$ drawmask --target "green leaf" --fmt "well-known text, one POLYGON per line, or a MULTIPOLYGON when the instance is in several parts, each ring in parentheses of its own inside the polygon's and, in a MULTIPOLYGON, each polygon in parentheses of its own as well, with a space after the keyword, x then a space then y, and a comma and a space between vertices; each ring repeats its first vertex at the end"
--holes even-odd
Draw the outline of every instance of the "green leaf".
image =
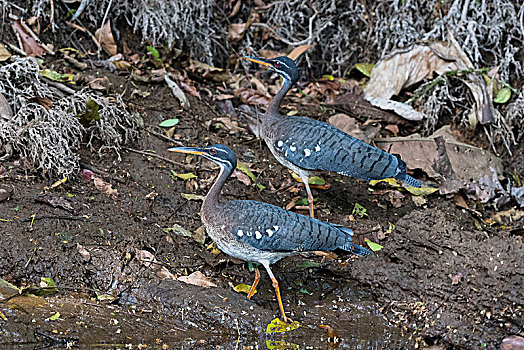
POLYGON ((57 320, 60 316, 60 312, 56 312, 52 317, 51 315, 48 319, 47 317, 47 320, 52 321, 57 320))
POLYGON ((272 322, 268 324, 266 330, 266 334, 280 333, 285 332, 291 331, 301 327, 300 323, 297 321, 295 321, 291 323, 286 323, 282 321, 278 318, 275 318, 272 322))
POLYGON ((358 203, 355 203, 354 208, 352 212, 352 215, 356 215, 355 214, 361 217, 367 216, 367 209, 363 207, 363 206, 358 203))
POLYGON ((380 250, 384 247, 379 244, 373 242, 366 238, 365 241, 371 250, 375 252, 380 250))
POLYGON ((81 114, 77 114, 77 116, 80 120, 80 122, 84 127, 88 127, 92 122, 93 121, 98 122, 100 119, 99 109, 100 107, 96 102, 90 99, 89 98, 86 102, 86 107, 85 112, 81 114))
POLYGON ((262 185, 257 183, 256 178, 252 172, 245 164, 241 162, 237 162, 237 169, 241 171, 247 175, 257 186, 258 188, 262 190, 266 187, 262 185))
POLYGON ((309 260, 304 260, 296 265, 297 268, 302 269, 306 269, 314 267, 316 267, 320 266, 320 264, 316 262, 309 260))
POLYGON ((300 346, 297 344, 289 342, 276 340, 268 340, 270 339, 266 340, 266 346, 268 350, 300 350, 300 346))
POLYGON ((189 200, 204 200, 205 198, 206 197, 201 195, 191 194, 181 193, 182 198, 189 200))
POLYGON ((296 205, 302 206, 306 206, 309 205, 308 199, 304 198, 300 198, 296 201, 296 205))
POLYGON ((179 123, 179 119, 175 118, 171 119, 169 119, 165 120, 160 123, 159 124, 160 127, 164 127, 169 128, 174 126, 178 124, 179 123))
POLYGON ((493 102, 500 104, 503 104, 507 102, 511 97, 511 92, 509 88, 503 87, 498 92, 496 97, 493 102))
MULTIPOLYGON (((234 290, 240 293, 250 294, 249 293, 251 289, 251 286, 244 284, 240 284, 236 286, 235 285, 234 290)), ((257 292, 257 290, 255 288, 254 294, 258 293, 257 292)))
POLYGON ((372 69, 373 69, 374 65, 373 63, 357 63, 352 67, 359 71, 367 77, 370 77, 372 69))
POLYGON ((40 70, 41 76, 42 75, 47 78, 54 81, 64 82, 68 82, 73 83, 73 75, 71 74, 61 74, 55 71, 49 69, 45 69, 41 71, 40 70))
POLYGON ((158 59, 160 56, 160 54, 158 50, 152 46, 146 46, 147 50, 151 53, 154 58, 158 59))
POLYGON ((299 292, 310 295, 312 295, 314 294, 308 291, 304 288, 301 288, 299 291, 299 292))
POLYGON ((171 171, 173 179, 179 178, 185 180, 191 179, 193 178, 197 178, 197 176, 193 173, 189 173, 179 174, 172 170, 171 171))
POLYGON ((326 181, 322 178, 317 176, 313 176, 308 179, 308 183, 311 185, 325 185, 326 183, 326 181))
POLYGON ((324 75, 323 74, 322 79, 324 79, 332 81, 334 80, 334 77, 331 75, 324 75))
POLYGON ((4 288, 13 289, 15 291, 19 293, 20 291, 20 289, 12 284, 1 278, 0 279, 0 287, 4 288))

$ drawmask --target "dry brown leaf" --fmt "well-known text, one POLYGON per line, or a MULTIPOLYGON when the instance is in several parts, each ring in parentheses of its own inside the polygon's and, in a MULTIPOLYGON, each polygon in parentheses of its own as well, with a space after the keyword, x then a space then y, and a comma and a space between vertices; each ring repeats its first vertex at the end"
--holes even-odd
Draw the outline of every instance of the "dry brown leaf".
POLYGON ((117 190, 112 188, 111 184, 108 183, 104 181, 100 178, 96 176, 93 176, 93 180, 95 187, 96 188, 103 193, 109 195, 115 195, 117 194, 117 190))
POLYGON ((14 116, 11 108, 4 96, 4 95, 0 93, 0 118, 3 119, 9 120, 13 118, 13 116, 14 116))
POLYGON ((230 43, 234 45, 235 44, 241 40, 244 36, 246 32, 249 27, 249 22, 245 22, 247 23, 234 23, 230 24, 228 32, 228 39, 230 43))
POLYGON ((228 17, 229 18, 231 18, 237 15, 241 7, 242 3, 242 1, 241 0, 237 0, 237 1, 234 6, 231 13, 228 17))
POLYGON ((45 55, 46 51, 41 44, 36 41, 24 28, 19 20, 13 22, 12 26, 15 31, 18 35, 22 44, 22 48, 25 53, 30 56, 41 56, 45 55))
POLYGON ((357 123, 355 118, 350 117, 347 115, 342 113, 338 113, 330 117, 328 121, 330 124, 348 134, 358 139, 362 140, 366 139, 364 133, 359 127, 357 123))
POLYGON ((138 261, 142 263, 143 266, 150 268, 154 272, 157 277, 164 279, 176 279, 176 276, 171 273, 168 269, 159 262, 153 254, 148 251, 144 250, 140 250, 135 248, 136 257, 138 261))
POLYGON ((184 93, 181 89, 174 81, 169 78, 167 74, 163 76, 166 83, 171 90, 173 95, 178 99, 180 103, 183 108, 189 108, 190 104, 187 98, 184 93))
POLYGON ((4 62, 5 61, 11 57, 11 54, 1 42, 0 45, 0 62, 4 62))
POLYGON ((89 76, 88 79, 93 77, 93 79, 88 82, 89 87, 94 90, 103 91, 107 90, 109 86, 109 79, 106 77, 95 78, 93 76, 89 76))
POLYGON ((80 254, 81 255, 83 260, 87 262, 91 259, 91 255, 90 255, 89 251, 86 250, 85 247, 77 243, 77 250, 80 254))
POLYGON ((502 161, 488 151, 457 141, 452 135, 449 126, 444 126, 429 137, 421 137, 415 134, 408 137, 398 137, 374 140, 377 146, 394 154, 400 154, 402 159, 405 161, 409 169, 421 169, 433 178, 438 178, 441 176, 433 169, 434 161, 438 157, 437 146, 434 140, 437 136, 443 136, 446 143, 447 154, 456 176, 460 179, 468 181, 473 180, 478 180, 485 175, 492 176, 491 166, 501 175, 503 168, 502 161))
POLYGON ((239 96, 243 103, 247 104, 256 105, 261 105, 268 106, 271 101, 271 97, 262 95, 256 90, 249 88, 241 88, 234 90, 235 95, 239 96))
POLYGON ((249 177, 243 172, 239 170, 235 170, 231 176, 237 178, 240 182, 244 183, 246 186, 250 186, 251 185, 251 181, 249 177))
POLYGON ((103 27, 96 30, 95 36, 97 40, 99 39, 101 46, 112 56, 117 55, 117 46, 114 39, 111 28, 111 23, 109 19, 103 26, 103 27))
POLYGON ((184 283, 196 285, 204 287, 217 287, 217 285, 212 282, 204 275, 199 271, 194 272, 188 276, 182 276, 176 279, 184 283))
POLYGON ((309 49, 313 47, 313 45, 301 45, 292 50, 287 56, 287 57, 292 59, 294 60, 298 59, 301 55, 309 49))
MULTIPOLYGON (((411 120, 420 120, 425 116, 404 103, 390 100, 392 96, 397 95, 400 91, 413 85, 424 79, 431 79, 434 73, 441 75, 447 72, 473 69, 475 68, 467 56, 450 33, 450 42, 432 42, 428 44, 415 45, 408 51, 399 51, 379 61, 372 70, 370 80, 365 89, 365 98, 376 107, 388 110, 393 110, 404 118, 411 120)), ((477 119, 483 124, 492 122, 495 111, 492 102, 492 89, 488 88, 483 78, 473 73, 467 75, 468 81, 464 81, 473 94, 476 104, 476 111, 477 119)))

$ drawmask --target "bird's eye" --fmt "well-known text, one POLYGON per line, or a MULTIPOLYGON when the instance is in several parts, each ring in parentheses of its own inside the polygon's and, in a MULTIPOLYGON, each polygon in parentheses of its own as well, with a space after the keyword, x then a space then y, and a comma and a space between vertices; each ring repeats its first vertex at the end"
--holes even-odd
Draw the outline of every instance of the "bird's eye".
POLYGON ((279 62, 277 61, 275 61, 274 65, 275 67, 279 67, 279 62))
POLYGON ((210 152, 210 154, 214 155, 216 152, 217 151, 213 148, 211 148, 209 152, 210 152))

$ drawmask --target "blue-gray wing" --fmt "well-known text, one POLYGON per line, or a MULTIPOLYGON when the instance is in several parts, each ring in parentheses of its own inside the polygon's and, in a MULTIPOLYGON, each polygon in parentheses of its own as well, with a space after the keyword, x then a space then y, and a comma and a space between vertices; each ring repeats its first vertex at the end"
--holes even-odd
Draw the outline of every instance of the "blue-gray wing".
POLYGON ((306 216, 295 213, 267 203, 252 201, 234 200, 226 203, 223 213, 228 216, 228 222, 234 238, 261 250, 277 252, 310 251, 322 250, 327 251, 339 248, 352 251, 352 231, 344 227, 328 223, 306 216))
POLYGON ((308 118, 286 116, 275 125, 278 129, 274 143, 274 148, 290 162, 302 168, 310 170, 320 170, 331 171, 365 180, 375 180, 393 177, 402 172, 403 163, 395 156, 382 150, 372 146, 345 133, 329 124, 308 118))

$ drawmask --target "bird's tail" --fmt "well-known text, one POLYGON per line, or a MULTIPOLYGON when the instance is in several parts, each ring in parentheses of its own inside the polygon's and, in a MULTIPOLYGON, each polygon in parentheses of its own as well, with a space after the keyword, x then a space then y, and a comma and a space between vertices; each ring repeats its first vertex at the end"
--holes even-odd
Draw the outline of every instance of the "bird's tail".
POLYGON ((399 180, 408 185, 409 186, 415 187, 419 188, 423 186, 422 182, 418 180, 403 172, 401 172, 395 176, 395 179, 399 180))
POLYGON ((343 249, 349 252, 360 256, 365 256, 373 254, 371 253, 373 252, 359 245, 352 243, 350 243, 348 244, 341 249, 343 249))
POLYGON ((395 179, 399 180, 405 183, 409 186, 415 187, 419 188, 423 186, 422 182, 412 177, 406 173, 407 169, 407 165, 406 164, 401 158, 399 154, 395 154, 393 155, 397 157, 399 165, 399 169, 400 171, 395 177, 395 179))

